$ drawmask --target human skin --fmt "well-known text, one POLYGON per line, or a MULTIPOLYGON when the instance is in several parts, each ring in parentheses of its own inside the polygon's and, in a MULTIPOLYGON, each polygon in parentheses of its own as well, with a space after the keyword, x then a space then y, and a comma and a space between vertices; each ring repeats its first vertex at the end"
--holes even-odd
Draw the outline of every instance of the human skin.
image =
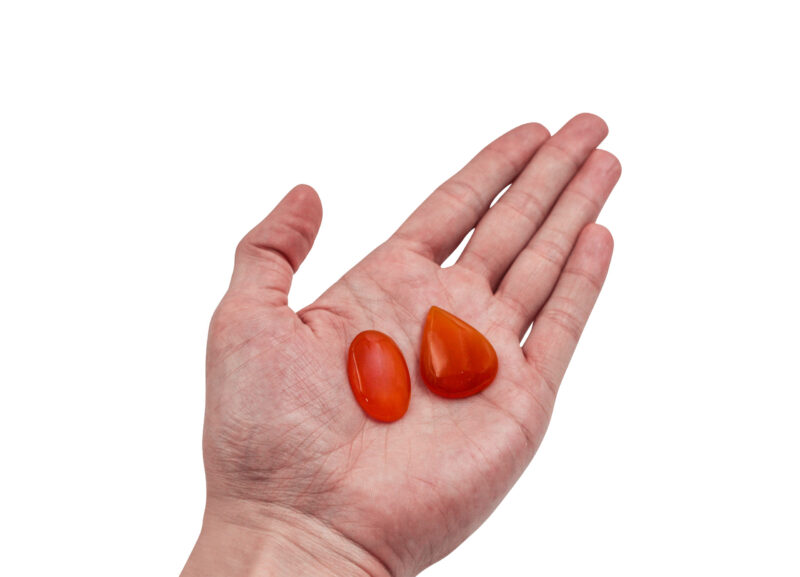
POLYGON ((604 121, 593 115, 581 113, 552 136, 539 124, 520 125, 491 143, 468 164, 429 196, 396 232, 307 307, 294 313, 286 302, 293 275, 310 250, 323 216, 319 197, 311 187, 298 185, 238 244, 230 287, 211 319, 208 342, 206 408, 203 443, 208 502, 200 535, 182 576, 297 575, 413 576, 452 551, 489 516, 530 462, 545 434, 559 385, 607 273, 613 245, 609 231, 594 222, 622 171, 616 157, 597 148, 608 132, 604 121), (494 383, 476 396, 455 400, 435 396, 425 387, 419 372, 419 352, 425 317, 431 305, 443 307, 481 331, 495 347, 500 367, 494 383), (346 362, 349 343, 359 332, 372 329, 391 335, 401 350, 411 372, 411 405, 402 420, 388 424, 371 420, 356 403, 347 379, 346 362), (441 264, 473 227, 475 232, 455 265, 442 269, 441 264), (491 201, 510 183, 509 188, 490 209, 491 201), (519 344, 532 323, 530 335, 519 344))

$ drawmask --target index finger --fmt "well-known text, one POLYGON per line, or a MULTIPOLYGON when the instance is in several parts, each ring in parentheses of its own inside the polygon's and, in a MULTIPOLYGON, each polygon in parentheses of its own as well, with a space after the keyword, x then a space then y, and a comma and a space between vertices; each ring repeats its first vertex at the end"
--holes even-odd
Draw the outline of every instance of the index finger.
POLYGON ((441 264, 487 211, 493 199, 509 184, 514 180, 531 159, 536 151, 550 136, 546 128, 536 122, 516 127, 489 144, 462 169, 439 187, 424 201, 400 227, 393 238, 409 243, 418 252, 441 264))

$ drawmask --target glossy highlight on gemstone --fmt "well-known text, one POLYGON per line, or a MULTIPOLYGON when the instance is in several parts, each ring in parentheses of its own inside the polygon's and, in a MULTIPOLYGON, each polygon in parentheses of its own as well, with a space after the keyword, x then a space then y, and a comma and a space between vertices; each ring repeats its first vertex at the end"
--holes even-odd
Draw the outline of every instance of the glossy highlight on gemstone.
POLYGON ((410 399, 410 376, 404 357, 394 341, 386 334, 373 330, 368 330, 358 334, 353 340, 349 348, 347 368, 351 388, 358 403, 369 416, 379 421, 390 422, 400 419, 407 411, 410 399))
POLYGON ((477 330, 459 318, 434 305, 428 313, 423 334, 420 359, 422 378, 430 390, 438 395, 449 398, 462 398, 479 393, 491 384, 497 374, 498 362, 496 353, 490 342, 477 330))

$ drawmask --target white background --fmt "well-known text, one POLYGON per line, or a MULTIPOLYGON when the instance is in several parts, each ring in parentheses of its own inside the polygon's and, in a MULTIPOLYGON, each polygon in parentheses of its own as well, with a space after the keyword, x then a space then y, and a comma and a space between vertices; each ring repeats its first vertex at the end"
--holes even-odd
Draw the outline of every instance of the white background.
POLYGON ((620 2, 346 3, 10 1, 0 3, 0 267, 0 444, 0 575, 178 575, 199 530, 205 496, 200 441, 203 412, 204 348, 208 320, 229 279, 235 243, 297 182, 312 184, 321 194, 326 215, 317 244, 295 280, 291 304, 305 305, 387 236, 430 191, 495 136, 532 119, 554 130, 579 111, 603 115, 612 132, 603 146, 621 158, 624 174, 600 219, 617 239, 610 276, 565 380, 549 433, 531 467, 492 517, 458 550, 426 572, 425 577, 503 575, 800 575, 798 308, 798 58, 800 44, 790 2, 620 2))

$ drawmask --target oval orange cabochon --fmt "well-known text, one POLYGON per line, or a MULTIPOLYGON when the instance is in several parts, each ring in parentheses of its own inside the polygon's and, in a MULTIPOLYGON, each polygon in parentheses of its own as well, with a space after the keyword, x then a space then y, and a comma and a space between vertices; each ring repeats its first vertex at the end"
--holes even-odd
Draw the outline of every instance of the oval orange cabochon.
POLYGON ((368 330, 358 334, 352 342, 349 349, 347 370, 352 391, 358 403, 369 416, 380 421, 389 422, 399 420, 408 409, 410 398, 410 376, 404 357, 394 341, 386 334, 373 330, 368 330))
POLYGON ((496 376, 498 368, 498 358, 492 345, 478 330, 454 315, 434 305, 428 312, 423 333, 420 359, 422 378, 430 390, 440 396, 451 398, 460 398, 470 396, 478 393, 490 385, 496 376))

